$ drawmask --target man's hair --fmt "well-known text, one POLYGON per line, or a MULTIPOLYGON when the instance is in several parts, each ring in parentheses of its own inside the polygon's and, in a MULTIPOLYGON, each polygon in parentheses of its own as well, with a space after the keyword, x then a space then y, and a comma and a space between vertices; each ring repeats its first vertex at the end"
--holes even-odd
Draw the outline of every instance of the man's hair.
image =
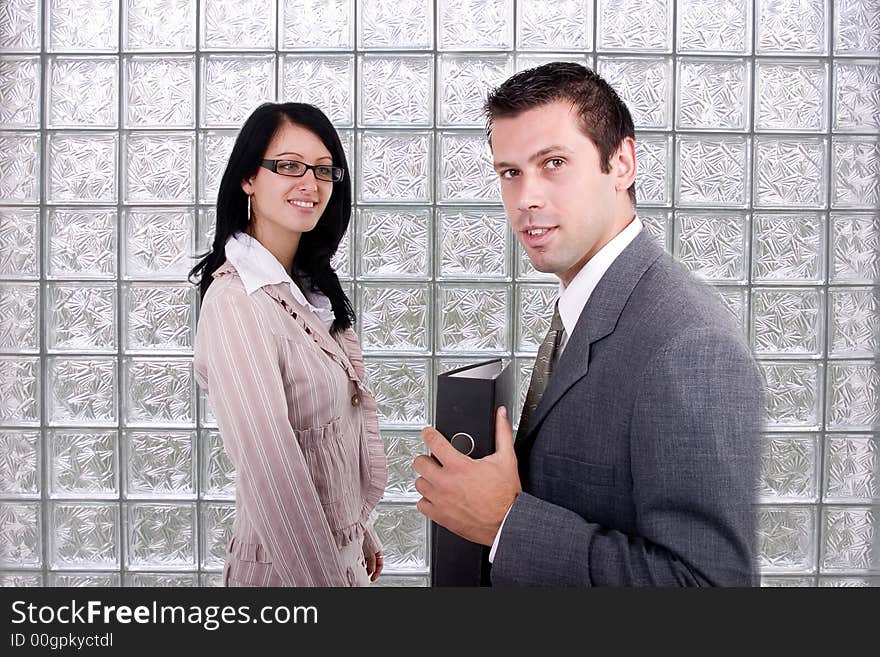
MULTIPOLYGON (((487 116, 487 138, 491 141, 493 121, 499 118, 510 118, 532 109, 558 101, 570 101, 579 115, 581 131, 592 141, 599 153, 601 171, 609 174, 611 157, 626 137, 635 138, 634 124, 627 106, 607 81, 590 69, 576 63, 554 62, 523 71, 511 77, 490 93, 484 106, 484 111, 487 116)), ((636 201, 634 182, 627 191, 634 205, 636 201)))

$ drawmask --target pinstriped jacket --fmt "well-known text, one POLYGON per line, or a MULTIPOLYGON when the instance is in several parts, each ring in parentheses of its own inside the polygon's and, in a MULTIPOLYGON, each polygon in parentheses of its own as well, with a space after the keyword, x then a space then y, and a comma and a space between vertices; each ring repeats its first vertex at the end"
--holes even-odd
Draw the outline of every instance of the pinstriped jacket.
POLYGON ((315 315, 295 300, 288 284, 265 285, 249 296, 234 266, 227 260, 214 274, 214 279, 202 302, 195 347, 195 376, 211 402, 225 447, 236 469, 236 516, 227 556, 225 581, 238 586, 349 586, 353 578, 340 559, 340 549, 353 541, 363 542, 363 552, 370 554, 381 550, 370 517, 386 485, 387 469, 383 444, 379 435, 376 403, 364 380, 363 359, 356 334, 350 329, 331 336, 315 315))

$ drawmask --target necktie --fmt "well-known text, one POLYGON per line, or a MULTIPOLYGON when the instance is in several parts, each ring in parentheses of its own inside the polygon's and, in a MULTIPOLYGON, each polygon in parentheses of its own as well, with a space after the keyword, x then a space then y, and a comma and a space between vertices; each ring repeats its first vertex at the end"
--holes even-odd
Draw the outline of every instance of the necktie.
POLYGON ((549 329, 538 350, 518 428, 516 440, 518 442, 524 439, 529 427, 530 418, 537 407, 549 382, 562 339, 564 329, 558 309, 558 302, 554 307, 554 311, 549 329))

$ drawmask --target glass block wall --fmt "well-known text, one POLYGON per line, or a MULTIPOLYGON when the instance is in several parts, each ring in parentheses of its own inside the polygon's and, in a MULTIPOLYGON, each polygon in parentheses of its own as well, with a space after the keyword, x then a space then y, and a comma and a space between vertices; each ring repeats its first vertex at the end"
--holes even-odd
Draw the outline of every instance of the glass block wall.
POLYGON ((760 499, 760 559, 764 585, 877 585, 880 580, 880 215, 880 2, 870 0, 3 0, 0 13, 0 582, 7 585, 217 585, 234 506, 232 473, 211 413, 196 389, 191 362, 198 298, 184 276, 209 241, 216 190, 237 126, 263 100, 304 100, 323 107, 342 131, 356 178, 355 218, 336 263, 356 305, 369 374, 379 400, 391 475, 377 524, 386 544, 386 585, 425 585, 428 572, 427 524, 416 510, 411 459, 422 450, 417 430, 432 419, 434 374, 452 366, 499 354, 514 364, 523 394, 556 290, 553 279, 535 273, 509 233, 484 139, 480 105, 487 89, 517 70, 560 58, 594 66, 620 90, 633 111, 638 130, 640 216, 650 230, 693 272, 715 284, 760 358, 769 386, 760 499))

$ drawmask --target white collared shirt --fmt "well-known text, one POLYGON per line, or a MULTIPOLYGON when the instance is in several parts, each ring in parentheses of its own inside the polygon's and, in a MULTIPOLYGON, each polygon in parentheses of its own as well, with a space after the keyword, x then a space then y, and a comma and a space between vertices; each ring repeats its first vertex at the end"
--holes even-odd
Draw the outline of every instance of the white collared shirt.
POLYGON ((225 245, 226 257, 236 269, 248 295, 267 285, 282 283, 289 284, 293 297, 296 301, 313 312, 325 327, 329 330, 336 318, 330 301, 323 293, 308 291, 304 293, 294 281, 274 255, 252 236, 243 232, 237 232, 228 238, 225 245))

